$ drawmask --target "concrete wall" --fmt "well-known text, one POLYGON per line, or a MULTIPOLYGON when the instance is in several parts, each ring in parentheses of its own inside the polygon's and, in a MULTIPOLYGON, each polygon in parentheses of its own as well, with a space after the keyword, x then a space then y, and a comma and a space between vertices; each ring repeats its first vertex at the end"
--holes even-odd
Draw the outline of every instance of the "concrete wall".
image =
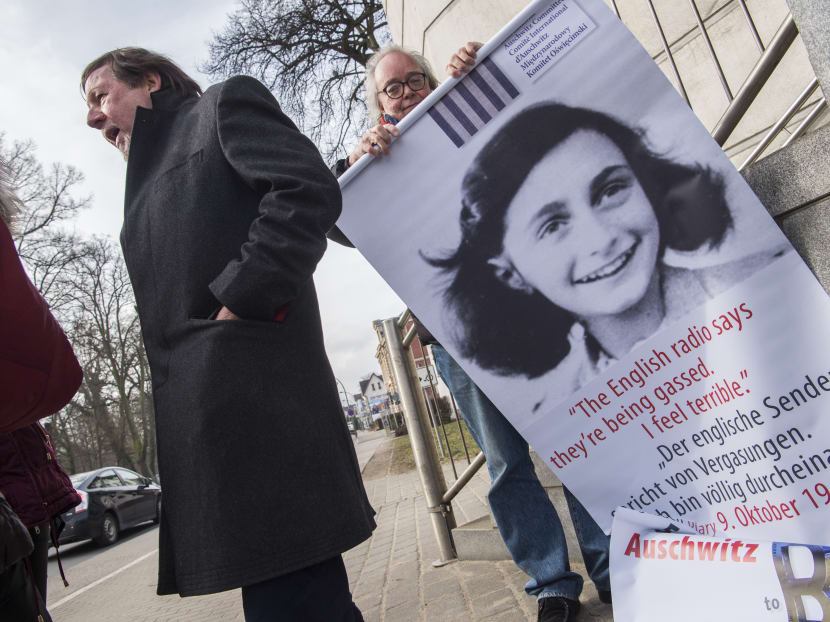
MULTIPOLYGON (((486 41, 528 4, 527 0, 385 0, 385 5, 394 41, 425 54, 440 75, 450 56, 460 45, 469 40, 486 41)), ((723 113, 729 101, 722 87, 704 39, 700 33, 693 13, 685 0, 654 0, 655 7, 694 111, 708 129, 713 128, 723 113)), ((793 45, 749 112, 725 146, 725 152, 739 165, 815 75, 800 37, 793 45)), ((761 54, 737 0, 696 0, 720 60, 730 89, 736 93, 761 54)), ((617 0, 621 18, 676 87, 676 80, 646 0, 617 0)), ((771 39, 789 11, 786 0, 747 0, 747 5, 764 44, 771 39)), ((800 113, 790 124, 787 130, 772 145, 773 149, 781 145, 807 113, 800 113)), ((826 114, 815 127, 830 121, 830 114, 826 114)), ((810 101, 817 102, 822 95, 814 94, 810 101)), ((819 5, 830 0, 817 0, 819 5)))
POLYGON ((786 148, 778 151, 756 163, 744 171, 744 177, 773 216, 807 264, 814 272, 826 291, 830 293, 830 182, 830 159, 826 156, 830 150, 830 127, 826 127, 801 137, 786 148))
POLYGON ((828 44, 830 44, 830 0, 787 0, 800 31, 808 51, 809 59, 825 93, 830 89, 830 50, 828 44))

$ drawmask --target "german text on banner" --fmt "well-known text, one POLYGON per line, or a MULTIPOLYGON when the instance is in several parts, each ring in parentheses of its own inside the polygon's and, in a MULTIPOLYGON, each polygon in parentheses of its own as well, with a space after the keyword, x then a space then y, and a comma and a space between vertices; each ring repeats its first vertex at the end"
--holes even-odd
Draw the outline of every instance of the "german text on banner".
POLYGON ((387 156, 359 161, 342 179, 345 209, 338 225, 607 531, 617 505, 695 524, 705 536, 830 543, 830 299, 741 177, 646 52, 602 0, 547 0, 534 2, 482 49, 480 62, 470 75, 443 84, 400 123, 401 134, 387 156))

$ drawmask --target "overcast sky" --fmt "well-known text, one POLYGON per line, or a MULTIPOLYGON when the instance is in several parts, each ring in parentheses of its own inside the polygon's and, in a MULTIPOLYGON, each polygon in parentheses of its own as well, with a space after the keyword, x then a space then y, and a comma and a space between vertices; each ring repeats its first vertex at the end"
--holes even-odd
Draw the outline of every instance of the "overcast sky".
MULTIPOLYGON (((0 86, 0 129, 7 141, 33 139, 37 145, 37 155, 42 163, 60 162, 78 167, 86 177, 83 193, 93 195, 92 208, 83 214, 75 226, 86 235, 107 235, 117 240, 122 220, 125 165, 118 151, 85 125, 85 106, 79 91, 79 75, 85 65, 100 54, 116 47, 141 46, 166 54, 183 67, 204 88, 212 82, 195 67, 207 57, 207 44, 213 32, 223 30, 227 15, 237 7, 233 0, 193 0, 126 2, 53 1, 39 0, 4 0, 0 26, 0 66, 4 67, 0 86)), ((315 275, 328 351, 335 373, 350 393, 358 393, 358 379, 381 369, 374 356, 377 341, 370 322, 399 314, 405 306, 357 252, 331 243, 315 275)))

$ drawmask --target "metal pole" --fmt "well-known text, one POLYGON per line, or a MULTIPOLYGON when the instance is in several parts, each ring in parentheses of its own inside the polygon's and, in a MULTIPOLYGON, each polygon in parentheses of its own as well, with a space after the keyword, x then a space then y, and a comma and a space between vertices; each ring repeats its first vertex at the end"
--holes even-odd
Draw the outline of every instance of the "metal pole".
POLYGON ((394 319, 383 320, 383 328, 394 374, 399 391, 417 469, 424 492, 441 558, 433 565, 442 565, 456 558, 450 531, 455 525, 451 505, 443 503, 442 499, 447 487, 438 459, 434 444, 427 440, 430 434, 426 422, 426 407, 421 394, 415 387, 420 388, 416 372, 412 358, 404 349, 398 328, 398 322, 394 319))
POLYGON ((452 406, 455 414, 461 440, 464 450, 468 466, 471 462, 468 448, 461 423, 461 419, 454 398, 451 392, 450 397, 452 406))
MULTIPOLYGON (((417 335, 417 331, 413 325, 404 335, 402 340, 402 344, 403 348, 410 348, 412 342, 417 335)), ((400 329, 403 331, 403 328, 400 329)))
MULTIPOLYGON (((438 428, 437 405, 434 400, 434 393, 433 400, 424 397, 439 449, 442 457, 446 457, 438 428)), ((414 324, 405 334, 402 340, 402 347, 411 349, 411 345, 417 335, 414 324)), ((406 323, 411 318, 411 312, 408 308, 397 320, 399 328, 403 331, 406 323)), ((429 374, 428 366, 423 344, 422 345, 422 352, 425 364, 427 368, 427 373, 429 374)), ((447 443, 447 449, 449 452, 449 443, 447 443)), ((425 389, 422 390, 425 397, 425 389)), ((418 383, 420 387, 420 378, 418 383)))
POLYGON ((738 169, 738 171, 741 171, 757 159, 762 152, 772 141, 795 114, 812 93, 818 86, 818 79, 814 79, 773 127, 761 141, 738 169))
POLYGON ((749 26, 752 33, 754 39, 761 52, 763 52, 765 48, 762 42, 756 26, 746 4, 745 0, 738 0, 749 26))
POLYGON ((443 496, 442 501, 446 503, 450 503, 470 480, 485 462, 486 458, 483 452, 480 452, 474 459, 473 461, 452 486, 443 496))
POLYGON ((769 45, 725 112, 712 131, 712 136, 719 145, 723 146, 748 109, 775 68, 799 33, 791 13, 787 17, 779 28, 769 45))
MULTIPOLYGON (((412 313, 410 309, 406 308, 400 315, 397 319, 397 323, 400 330, 403 331, 408 320, 412 317, 412 313)), ((404 343, 404 347, 408 347, 408 344, 404 343)))
POLYGON ((796 129, 784 144, 782 148, 786 147, 800 136, 823 111, 827 104, 826 98, 822 98, 813 108, 807 116, 796 129))
MULTIPOLYGON (((424 402, 427 407, 427 412, 429 415, 431 424, 433 428, 436 440, 440 449, 441 456, 444 457, 444 451, 434 413, 433 405, 424 396, 424 402)), ((411 345, 417 335, 417 331, 413 325, 405 334, 401 342, 404 349, 411 349, 411 345)), ((398 318, 397 323, 402 332, 405 327, 405 323, 410 319, 411 311, 407 310, 398 318)), ((418 387, 421 387, 419 378, 416 367, 415 377, 418 379, 418 387)), ((421 393, 424 393, 424 388, 421 393)))
MULTIPOLYGON (((450 398, 453 411, 459 432, 459 436, 465 453, 467 464, 470 465, 471 461, 468 448, 461 423, 461 417, 454 398, 450 390, 450 398)), ((434 353, 434 349, 430 347, 433 362, 435 360, 434 353)))
POLYGON ((715 65, 722 86, 730 102, 734 99, 733 95, 716 54, 714 48, 696 4, 695 0, 689 0, 690 4, 695 16, 700 31, 705 41, 711 57, 715 65))
MULTIPOLYGON (((340 389, 341 388, 346 399, 347 410, 348 409, 350 409, 350 404, 348 394, 343 384, 339 379, 335 377, 336 382, 340 385, 340 389)), ((355 416, 357 419, 357 413, 355 408, 355 416)))
MULTIPOLYGON (((432 427, 435 435, 434 439, 437 444, 442 458, 445 457, 444 449, 437 423, 434 404, 425 396, 425 401, 430 417, 432 427)), ((425 393, 425 389, 421 391, 425 393)))
POLYGON ((424 359, 428 380, 431 388, 432 398, 440 425, 443 433, 447 449, 447 454, 449 458, 454 477, 457 481, 458 475, 454 462, 452 451, 445 426, 443 420, 441 419, 440 406, 439 402, 438 402, 436 389, 434 385, 430 368, 429 360, 424 355, 424 359))
POLYGON ((647 0, 656 26, 662 42, 664 50, 671 65, 681 93, 687 104, 691 106, 689 98, 684 86, 671 52, 670 47, 666 38, 654 6, 652 0, 647 0))

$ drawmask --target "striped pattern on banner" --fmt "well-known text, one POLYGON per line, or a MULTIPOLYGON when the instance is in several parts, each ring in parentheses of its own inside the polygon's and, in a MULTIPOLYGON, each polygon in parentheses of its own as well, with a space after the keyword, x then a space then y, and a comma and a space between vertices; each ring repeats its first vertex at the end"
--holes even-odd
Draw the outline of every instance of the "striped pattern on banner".
POLYGON ((505 108, 508 102, 520 95, 515 86, 491 59, 487 58, 435 105, 429 110, 429 114, 439 127, 458 148, 462 147, 476 132, 482 128, 500 111, 505 108))

